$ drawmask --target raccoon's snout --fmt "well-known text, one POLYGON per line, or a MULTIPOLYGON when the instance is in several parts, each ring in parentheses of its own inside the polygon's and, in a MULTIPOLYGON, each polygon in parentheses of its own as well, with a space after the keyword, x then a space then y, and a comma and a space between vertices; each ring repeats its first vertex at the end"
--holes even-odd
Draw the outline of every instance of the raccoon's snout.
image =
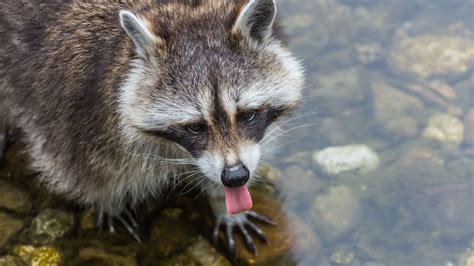
POLYGON ((240 164, 233 166, 224 168, 221 175, 221 180, 224 186, 231 188, 241 187, 242 186, 246 184, 250 177, 250 173, 248 169, 245 165, 241 164, 240 164))

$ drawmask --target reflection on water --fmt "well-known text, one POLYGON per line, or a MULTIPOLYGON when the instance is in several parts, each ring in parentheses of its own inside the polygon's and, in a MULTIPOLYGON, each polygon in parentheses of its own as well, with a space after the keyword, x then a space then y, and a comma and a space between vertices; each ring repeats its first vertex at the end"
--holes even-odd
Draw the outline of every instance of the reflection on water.
POLYGON ((289 210, 297 215, 313 230, 320 240, 320 249, 304 253, 297 259, 301 265, 474 265, 474 180, 474 114, 472 94, 474 90, 474 6, 472 1, 371 1, 291 0, 280 3, 284 23, 289 31, 291 48, 304 60, 308 80, 306 100, 302 118, 294 121, 295 128, 287 139, 303 138, 281 149, 277 166, 282 171, 277 179, 277 188, 289 210))
MULTIPOLYGON (((440 1, 418 0, 385 1, 363 0, 278 0, 283 23, 288 30, 290 47, 304 62, 307 72, 307 87, 304 107, 287 126, 287 134, 274 160, 261 172, 269 182, 253 190, 255 209, 272 216, 279 226, 261 226, 268 235, 270 246, 257 241, 259 254, 255 257, 245 249, 242 239, 238 239, 239 245, 237 264, 284 265, 350 265, 354 266, 425 265, 474 265, 474 162, 474 108, 471 96, 474 91, 474 3, 469 0, 440 1)), ((14 145, 9 151, 6 168, 0 169, 0 265, 23 265, 19 257, 26 261, 39 260, 55 265, 60 260, 67 265, 231 265, 223 241, 214 249, 209 240, 213 223, 208 205, 202 197, 171 195, 165 201, 153 202, 137 211, 147 239, 141 244, 134 241, 120 229, 120 234, 99 233, 94 224, 93 215, 78 210, 49 195, 30 181, 33 174, 25 172, 14 145)))

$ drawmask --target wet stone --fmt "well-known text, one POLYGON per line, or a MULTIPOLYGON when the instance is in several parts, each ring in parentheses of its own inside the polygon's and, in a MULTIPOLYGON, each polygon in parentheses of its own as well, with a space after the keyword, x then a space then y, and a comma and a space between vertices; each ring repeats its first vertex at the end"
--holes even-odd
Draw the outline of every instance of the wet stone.
POLYGON ((340 265, 347 265, 351 264, 354 260, 355 256, 355 253, 347 248, 343 247, 338 247, 331 253, 330 258, 330 262, 340 265))
POLYGON ((327 194, 319 195, 314 199, 312 211, 311 213, 313 222, 316 226, 317 232, 322 233, 326 240, 333 241, 342 237, 351 231, 359 222, 361 215, 361 205, 358 199, 348 186, 341 185, 339 186, 335 186, 330 188, 327 194))
POLYGON ((7 255, 8 256, 0 257, 0 266, 26 266, 26 265, 20 258, 15 256, 7 255))
POLYGON ((422 132, 423 137, 430 139, 433 139, 442 143, 449 144, 456 146, 463 142, 464 136, 464 127, 462 123, 459 119, 448 114, 443 113, 439 113, 434 115, 429 119, 427 127, 422 132))
MULTIPOLYGON (((249 264, 271 265, 274 260, 291 251, 297 251, 301 258, 318 256, 321 250, 321 246, 319 238, 306 223, 294 214, 290 212, 285 211, 279 200, 271 194, 256 190, 252 190, 252 196, 254 203, 252 210, 272 218, 278 225, 274 226, 268 225, 263 225, 257 222, 256 223, 265 234, 269 241, 268 245, 256 238, 254 240, 258 254, 257 256, 245 248, 245 245, 241 237, 236 237, 237 247, 237 260, 244 263, 249 264)), ((221 231, 221 240, 224 235, 221 231)))
POLYGON ((6 181, 0 180, 0 208, 4 208, 13 211, 21 213, 29 212, 32 206, 31 195, 27 192, 21 189, 16 186, 11 184, 6 181))
POLYGON ((316 176, 312 170, 306 170, 300 167, 292 165, 284 169, 282 176, 277 184, 277 186, 282 195, 285 199, 285 202, 291 204, 302 201, 306 201, 308 197, 312 197, 321 187, 321 183, 320 178, 316 176))
POLYGON ((313 156, 313 160, 322 171, 329 175, 336 175, 340 173, 353 170, 357 170, 361 173, 366 173, 374 170, 379 166, 380 162, 379 156, 372 149, 365 145, 361 144, 353 144, 353 145, 329 147, 315 152, 313 156))
POLYGON ((60 251, 53 247, 47 246, 35 247, 28 245, 20 245, 13 248, 13 253, 21 258, 23 262, 24 262, 28 265, 33 266, 57 266, 61 265, 61 255, 60 251))
POLYGON ((470 250, 468 250, 462 254, 459 260, 459 266, 474 266, 474 251, 470 250))
POLYGON ((374 111, 377 122, 385 128, 387 123, 394 119, 398 119, 401 117, 415 117, 423 110, 424 106, 422 102, 417 98, 385 83, 381 81, 375 81, 372 85, 374 111))
POLYGON ((7 243, 10 238, 14 235, 22 228, 24 224, 23 221, 13 218, 6 214, 2 213, 0 213, 0 248, 1 248, 7 243))
POLYGON ((474 234, 474 220, 472 216, 472 188, 467 184, 445 184, 428 188, 421 191, 414 195, 411 201, 411 207, 420 222, 427 225, 433 230, 439 233, 442 239, 446 241, 457 241, 462 240, 474 234))
POLYGON ((403 74, 420 79, 440 78, 455 79, 469 70, 474 62, 474 41, 467 38, 441 35, 422 35, 414 37, 408 37, 400 38, 390 53, 388 63, 394 73, 403 74))
POLYGON ((384 124, 384 131, 394 139, 397 140, 404 139, 408 139, 415 138, 418 134, 418 125, 416 120, 410 117, 404 116, 397 118, 393 119, 384 124))
POLYGON ((365 98, 365 93, 360 84, 360 79, 358 70, 354 68, 351 69, 343 70, 319 76, 317 80, 319 84, 320 90, 320 97, 324 99, 333 100, 341 100, 345 103, 355 103, 363 101, 365 98))
POLYGON ((99 248, 93 247, 84 247, 79 252, 79 261, 78 265, 93 265, 116 266, 131 266, 138 265, 135 256, 135 254, 131 254, 127 256, 109 253, 99 248))
POLYGON ((474 109, 471 109, 465 117, 464 119, 465 135, 464 143, 471 146, 474 146, 474 109))
POLYGON ((361 64, 366 65, 370 65, 374 64, 379 63, 384 59, 384 50, 380 44, 379 43, 359 44, 361 43, 354 45, 355 59, 356 61, 361 64))
POLYGON ((162 212, 154 223, 152 228, 151 237, 149 243, 150 243, 142 252, 145 257, 145 262, 151 265, 153 261, 168 257, 174 253, 184 249, 197 237, 197 232, 195 232, 193 228, 189 226, 187 219, 187 215, 185 215, 181 209, 175 208, 170 208, 162 211, 162 212))
POLYGON ((199 264, 197 265, 221 266, 231 266, 230 262, 223 256, 216 251, 214 247, 210 244, 208 240, 200 239, 187 247, 186 252, 187 256, 191 258, 199 264))
POLYGON ((46 209, 37 215, 32 222, 30 228, 30 238, 33 243, 38 244, 49 244, 65 236, 72 228, 74 221, 74 216, 71 214, 60 210, 50 209, 46 209))
POLYGON ((201 264, 189 257, 184 254, 180 254, 172 257, 168 259, 157 262, 156 263, 155 261, 156 265, 169 266, 201 266, 201 264))

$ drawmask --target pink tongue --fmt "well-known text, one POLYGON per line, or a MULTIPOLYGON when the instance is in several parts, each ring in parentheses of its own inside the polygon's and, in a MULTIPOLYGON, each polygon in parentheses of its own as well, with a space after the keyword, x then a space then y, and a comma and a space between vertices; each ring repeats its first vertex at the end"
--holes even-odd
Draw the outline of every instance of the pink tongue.
POLYGON ((246 185, 243 186, 235 188, 232 188, 224 187, 226 202, 226 207, 229 214, 237 214, 244 211, 249 209, 252 208, 252 200, 249 192, 246 185))

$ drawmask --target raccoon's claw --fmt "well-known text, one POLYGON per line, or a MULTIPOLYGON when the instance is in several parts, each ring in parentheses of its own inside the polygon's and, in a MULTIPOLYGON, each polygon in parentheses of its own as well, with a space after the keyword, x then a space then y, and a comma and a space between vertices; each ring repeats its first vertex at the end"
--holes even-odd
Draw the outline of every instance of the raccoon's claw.
POLYGON ((103 212, 99 212, 97 221, 97 225, 100 229, 102 226, 104 221, 104 217, 107 221, 107 226, 111 234, 116 232, 114 221, 114 219, 118 220, 125 228, 138 242, 142 242, 137 232, 139 228, 138 222, 136 220, 133 215, 129 210, 125 209, 121 214, 115 215, 107 214, 103 212))
POLYGON ((248 218, 252 218, 258 221, 263 223, 272 225, 276 225, 276 222, 265 216, 259 214, 253 211, 247 211, 236 215, 224 214, 218 216, 214 229, 213 234, 213 238, 214 244, 218 244, 219 232, 222 225, 224 227, 229 251, 234 258, 236 255, 236 244, 235 240, 233 236, 233 231, 236 227, 240 232, 243 235, 246 247, 256 256, 257 254, 257 250, 252 238, 250 231, 258 237, 262 241, 266 243, 269 242, 264 233, 256 224, 248 218))

